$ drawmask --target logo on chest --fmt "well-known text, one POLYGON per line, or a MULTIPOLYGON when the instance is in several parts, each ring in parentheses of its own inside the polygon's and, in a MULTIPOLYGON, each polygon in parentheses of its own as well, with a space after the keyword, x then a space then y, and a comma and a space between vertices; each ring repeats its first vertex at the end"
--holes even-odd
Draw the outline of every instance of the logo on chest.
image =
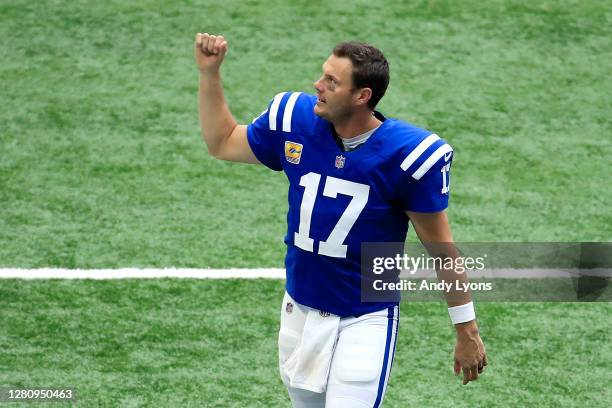
POLYGON ((345 165, 346 157, 345 157, 341 155, 337 155, 335 159, 335 167, 338 169, 340 169, 344 167, 345 165))
POLYGON ((295 164, 299 164, 303 148, 303 144, 287 141, 285 143, 285 154, 286 160, 290 163, 295 164))

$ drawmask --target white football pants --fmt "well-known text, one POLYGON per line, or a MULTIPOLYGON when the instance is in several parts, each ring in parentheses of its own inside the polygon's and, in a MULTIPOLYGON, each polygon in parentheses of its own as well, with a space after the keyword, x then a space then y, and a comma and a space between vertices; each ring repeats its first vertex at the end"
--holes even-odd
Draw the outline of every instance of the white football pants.
MULTIPOLYGON (((349 317, 341 319, 330 368, 326 392, 321 393, 290 387, 287 379, 281 372, 281 377, 287 388, 294 408, 375 408, 381 407, 384 394, 390 374, 394 355, 399 319, 399 307, 395 306, 358 317, 349 317)), ((279 363, 285 362, 298 345, 302 335, 307 311, 312 309, 296 303, 286 292, 281 309, 281 326, 285 332, 290 331, 296 334, 295 339, 279 336, 279 363), (290 301, 291 307, 286 306, 290 301)))

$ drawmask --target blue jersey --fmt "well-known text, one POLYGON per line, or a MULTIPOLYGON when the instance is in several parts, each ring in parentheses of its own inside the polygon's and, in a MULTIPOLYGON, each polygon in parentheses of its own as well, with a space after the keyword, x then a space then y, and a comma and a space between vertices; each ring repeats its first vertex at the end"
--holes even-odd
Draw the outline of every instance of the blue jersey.
POLYGON ((369 313, 397 304, 385 302, 361 302, 361 242, 405 242, 408 226, 406 210, 418 212, 437 212, 447 208, 452 148, 435 134, 404 122, 381 117, 384 121, 365 143, 353 151, 345 152, 337 145, 332 124, 314 114, 315 96, 297 92, 284 92, 275 96, 266 110, 248 126, 248 142, 257 159, 272 170, 284 171, 289 181, 286 245, 287 253, 285 260, 287 278, 286 288, 291 297, 301 304, 344 317, 369 313))

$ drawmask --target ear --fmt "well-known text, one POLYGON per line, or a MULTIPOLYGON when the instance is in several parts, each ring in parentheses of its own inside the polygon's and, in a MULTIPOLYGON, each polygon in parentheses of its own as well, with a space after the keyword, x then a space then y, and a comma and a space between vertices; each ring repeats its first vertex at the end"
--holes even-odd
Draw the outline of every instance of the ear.
POLYGON ((355 96, 355 101, 357 105, 366 105, 370 99, 372 95, 372 91, 371 88, 363 88, 359 89, 355 96))

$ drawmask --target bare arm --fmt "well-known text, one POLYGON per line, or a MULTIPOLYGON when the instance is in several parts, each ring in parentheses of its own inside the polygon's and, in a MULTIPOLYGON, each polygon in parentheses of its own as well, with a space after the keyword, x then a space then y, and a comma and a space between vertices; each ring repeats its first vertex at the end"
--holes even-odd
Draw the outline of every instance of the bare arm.
MULTIPOLYGON (((460 256, 459 252, 454 244, 447 215, 444 211, 436 213, 421 213, 406 211, 420 240, 432 256, 456 258, 460 256)), ((454 359, 454 370, 456 375, 462 370, 464 375, 463 382, 464 384, 477 379, 487 364, 487 358, 483 342, 480 338, 476 320, 463 323, 456 324, 457 340, 454 359)), ((445 295, 449 307, 462 305, 471 302, 471 296, 469 292, 458 291, 456 288, 445 295)), ((466 273, 457 273, 453 270, 442 270, 437 271, 439 280, 455 282, 457 280, 462 283, 467 283, 468 279, 466 273)))
POLYGON ((259 163, 247 141, 247 126, 237 124, 225 101, 220 72, 220 67, 225 57, 228 47, 227 42, 224 37, 197 33, 194 50, 196 62, 200 73, 199 90, 199 115, 203 138, 208 147, 210 154, 216 158, 224 160, 248 163, 259 163))
MULTIPOLYGON (((443 257, 456 258, 460 256, 459 252, 454 244, 447 215, 445 211, 434 213, 421 213, 406 211, 420 240, 431 255, 443 257)), ((452 291, 445 294, 446 299, 449 307, 462 305, 471 302, 471 297, 470 292, 458 291, 452 291)), ((466 273, 457 273, 453 270, 449 269, 442 269, 436 271, 440 280, 453 282, 457 280, 462 283, 467 283, 468 279, 466 273)))

